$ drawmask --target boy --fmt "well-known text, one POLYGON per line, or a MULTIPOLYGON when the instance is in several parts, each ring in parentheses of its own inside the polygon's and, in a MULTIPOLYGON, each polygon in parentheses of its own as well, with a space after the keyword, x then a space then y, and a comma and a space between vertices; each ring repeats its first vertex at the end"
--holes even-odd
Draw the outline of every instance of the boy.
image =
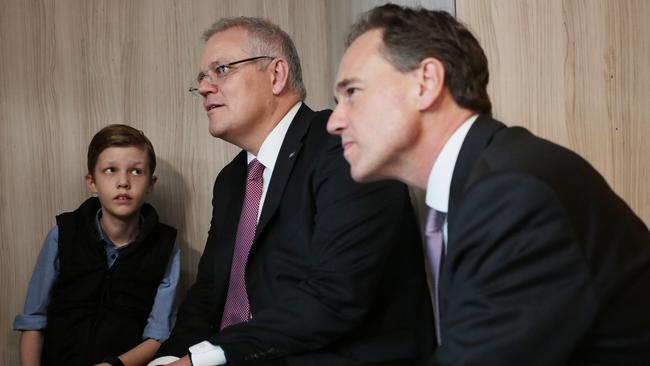
POLYGON ((142 132, 125 125, 110 125, 99 131, 93 138, 88 149, 88 173, 85 178, 88 187, 94 196, 85 201, 77 210, 57 215, 57 224, 47 235, 30 282, 23 314, 16 316, 13 329, 22 331, 20 342, 21 365, 139 365, 148 362, 169 334, 174 298, 180 270, 180 256, 178 248, 174 244, 177 230, 159 222, 155 209, 144 202, 145 196, 152 191, 157 178, 153 175, 156 163, 153 145, 142 132))

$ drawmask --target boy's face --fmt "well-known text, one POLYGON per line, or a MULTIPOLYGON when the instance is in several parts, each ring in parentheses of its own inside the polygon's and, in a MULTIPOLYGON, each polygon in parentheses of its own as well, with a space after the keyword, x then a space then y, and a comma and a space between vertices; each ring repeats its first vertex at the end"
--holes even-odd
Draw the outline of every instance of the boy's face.
POLYGON ((122 221, 128 221, 137 217, 144 200, 145 195, 153 191, 156 177, 152 176, 146 151, 137 147, 131 146, 129 147, 109 147, 102 151, 98 157, 94 172, 86 176, 86 182, 91 192, 97 193, 102 207, 102 218, 115 219, 122 221))

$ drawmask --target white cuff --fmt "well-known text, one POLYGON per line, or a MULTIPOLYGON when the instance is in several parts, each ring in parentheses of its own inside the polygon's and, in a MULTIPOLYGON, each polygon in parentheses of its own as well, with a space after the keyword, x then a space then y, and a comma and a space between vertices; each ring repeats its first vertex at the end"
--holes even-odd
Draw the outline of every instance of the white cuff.
POLYGON ((175 361, 179 360, 179 358, 174 356, 164 356, 157 358, 149 363, 147 366, 153 366, 166 365, 175 361))
POLYGON ((221 347, 214 345, 207 341, 203 341, 190 347, 189 349, 192 362, 192 366, 211 366, 222 365, 226 364, 225 354, 221 347))

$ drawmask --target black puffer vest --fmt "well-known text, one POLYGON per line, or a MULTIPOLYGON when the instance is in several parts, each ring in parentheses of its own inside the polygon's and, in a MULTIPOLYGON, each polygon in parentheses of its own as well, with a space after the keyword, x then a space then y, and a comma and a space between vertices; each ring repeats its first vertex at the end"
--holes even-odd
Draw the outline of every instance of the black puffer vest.
POLYGON ((174 228, 158 222, 158 215, 152 206, 145 204, 141 207, 142 222, 139 234, 135 241, 121 251, 119 257, 109 270, 107 264, 106 253, 95 224, 95 216, 100 206, 98 198, 89 198, 77 210, 56 216, 59 229, 59 257, 60 271, 51 291, 51 300, 47 311, 48 321, 44 332, 43 365, 89 365, 98 363, 105 357, 111 355, 118 356, 142 342, 143 331, 152 308, 157 289, 163 277, 175 242, 176 232, 174 228))

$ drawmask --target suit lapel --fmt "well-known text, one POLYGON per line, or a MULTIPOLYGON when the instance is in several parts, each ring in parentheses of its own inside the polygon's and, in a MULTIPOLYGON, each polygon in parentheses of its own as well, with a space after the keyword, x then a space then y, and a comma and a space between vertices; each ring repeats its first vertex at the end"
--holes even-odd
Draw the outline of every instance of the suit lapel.
POLYGON ((284 190, 298 156, 302 147, 302 141, 309 128, 311 119, 313 118, 314 112, 303 103, 293 120, 285 136, 276 161, 270 183, 257 227, 255 241, 260 236, 278 208, 281 201, 284 190))
POLYGON ((480 115, 477 119, 468 132, 460 150, 454 170, 451 183, 448 213, 449 220, 451 220, 454 212, 462 196, 462 192, 466 187, 469 178, 482 152, 490 143, 494 134, 500 130, 506 127, 503 123, 497 121, 486 115, 480 115))
MULTIPOLYGON (((506 127, 502 123, 484 115, 480 115, 468 132, 462 145, 455 165, 450 188, 449 206, 447 215, 449 232, 447 237, 448 245, 445 251, 449 253, 450 246, 454 246, 450 239, 453 237, 453 230, 455 223, 455 213, 462 200, 463 191, 470 182, 472 176, 475 172, 480 157, 483 152, 491 142, 493 137, 497 132, 506 127)), ((442 268, 439 281, 439 288, 441 312, 443 317, 446 311, 448 279, 448 265, 446 265, 448 260, 446 256, 442 264, 442 268)), ((443 329, 443 340, 445 330, 443 329)))
MULTIPOLYGON (((220 262, 215 266, 225 273, 230 273, 231 264, 233 256, 238 224, 240 217, 245 193, 247 169, 247 155, 245 151, 241 151, 235 158, 229 167, 231 171, 227 176, 230 180, 223 186, 227 187, 227 192, 218 196, 226 201, 221 203, 215 203, 223 208, 223 215, 216 215, 224 219, 223 225, 218 225, 221 229, 216 234, 219 238, 219 242, 223 244, 218 247, 221 252, 217 259, 220 262)), ((227 280, 228 275, 224 276, 227 280)))

